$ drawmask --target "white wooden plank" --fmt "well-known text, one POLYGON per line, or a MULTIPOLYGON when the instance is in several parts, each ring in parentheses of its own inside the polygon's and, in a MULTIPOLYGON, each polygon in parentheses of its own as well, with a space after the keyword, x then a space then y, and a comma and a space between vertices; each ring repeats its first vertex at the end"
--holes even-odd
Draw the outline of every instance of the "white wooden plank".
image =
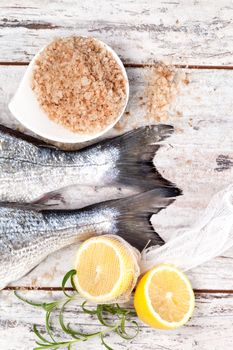
MULTIPOLYGON (((233 126, 232 116, 233 70, 194 70, 182 69, 183 74, 187 74, 190 82, 187 86, 182 84, 179 96, 170 106, 170 117, 166 122, 175 125, 177 132, 168 141, 155 157, 155 164, 164 175, 183 189, 184 195, 168 208, 153 218, 155 229, 164 236, 172 234, 179 227, 188 227, 195 222, 215 192, 221 189, 232 181, 233 169, 231 165, 233 154, 232 126, 233 126), (221 154, 229 158, 228 167, 223 167, 217 160, 221 154)), ((233 249, 226 254, 192 271, 190 275, 195 288, 218 289, 233 289, 232 273, 233 263, 233 249)), ((48 286, 59 286, 62 277, 66 271, 72 268, 75 254, 77 248, 73 247, 52 255, 25 278, 20 281, 19 285, 48 286)), ((144 125, 149 122, 144 118, 146 111, 141 99, 145 86, 144 77, 146 73, 145 69, 132 69, 128 70, 130 80, 131 92, 130 101, 127 110, 130 114, 122 119, 123 129, 111 131, 116 134, 140 125, 144 125)), ((0 66, 0 122, 14 127, 18 125, 7 110, 7 104, 25 70, 25 67, 11 67, 0 66)), ((90 192, 88 196, 78 196, 83 199, 83 204, 106 199, 106 192, 99 189, 98 193, 90 192)), ((111 190, 107 198, 119 196, 117 190, 111 190)))
MULTIPOLYGON (((233 346, 232 326, 233 318, 232 310, 233 306, 233 294, 196 294, 196 307, 193 316, 187 325, 177 330, 169 331, 161 331, 152 329, 140 323, 140 333, 136 339, 132 341, 123 340, 114 334, 105 339, 113 349, 125 349, 132 350, 136 349, 155 350, 169 349, 178 350, 217 350, 222 349, 227 350, 231 350, 233 346)), ((1 301, 0 308, 1 312, 0 333, 0 348, 6 350, 14 350, 20 348, 22 350, 32 349, 35 345, 35 339, 32 330, 32 325, 36 323, 42 331, 44 323, 44 312, 22 303, 10 292, 1 292, 1 301)), ((67 309, 67 316, 66 321, 70 323, 75 327, 83 331, 94 332, 99 329, 98 323, 92 317, 77 313, 77 303, 70 305, 67 309)), ((25 296, 35 301, 48 300, 53 300, 61 297, 61 293, 55 292, 28 292, 25 296)), ((79 344, 73 349, 103 349, 98 339, 79 344)), ((54 322, 55 334, 58 339, 61 335, 61 331, 56 322, 54 322)))
POLYGON ((174 1, 128 0, 101 0, 77 1, 65 0, 59 1, 41 0, 30 1, 2 0, 0 4, 0 42, 1 48, 0 61, 29 61, 37 50, 50 41, 54 36, 67 35, 91 35, 103 40, 114 47, 126 63, 144 63, 153 60, 162 60, 167 59, 178 64, 211 65, 233 65, 232 47, 233 31, 232 19, 233 9, 231 0, 222 0, 218 2, 209 0, 201 1, 194 1, 178 0, 174 1))

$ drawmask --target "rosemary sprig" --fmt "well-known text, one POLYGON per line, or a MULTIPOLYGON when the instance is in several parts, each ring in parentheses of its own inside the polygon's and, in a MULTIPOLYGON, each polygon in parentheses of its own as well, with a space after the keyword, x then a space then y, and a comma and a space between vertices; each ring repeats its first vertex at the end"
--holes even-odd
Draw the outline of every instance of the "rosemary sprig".
POLYGON ((73 345, 81 341, 86 341, 90 339, 99 337, 104 347, 109 350, 114 350, 105 342, 105 336, 111 333, 115 333, 124 339, 131 340, 137 336, 139 332, 139 327, 136 321, 131 318, 136 316, 136 312, 132 310, 120 307, 117 303, 113 304, 105 304, 97 305, 95 310, 86 308, 87 301, 84 301, 81 305, 81 312, 85 314, 91 315, 96 317, 100 324, 105 329, 92 333, 85 333, 77 330, 71 327, 70 323, 65 324, 64 317, 65 312, 68 304, 76 300, 77 300, 78 292, 75 286, 74 279, 77 270, 70 270, 64 277, 62 281, 62 291, 64 295, 62 299, 46 303, 36 303, 24 298, 15 291, 15 296, 22 301, 34 307, 41 308, 45 311, 45 336, 41 334, 36 325, 33 325, 33 331, 37 338, 36 342, 37 346, 33 350, 56 349, 67 348, 68 350, 72 350, 73 345), (58 322, 66 338, 57 340, 52 329, 50 320, 54 310, 59 310, 58 322), (67 293, 65 288, 68 282, 69 280, 73 289, 72 293, 67 293), (133 329, 133 334, 128 333, 128 328, 133 329), (109 319, 113 320, 110 323, 109 319))

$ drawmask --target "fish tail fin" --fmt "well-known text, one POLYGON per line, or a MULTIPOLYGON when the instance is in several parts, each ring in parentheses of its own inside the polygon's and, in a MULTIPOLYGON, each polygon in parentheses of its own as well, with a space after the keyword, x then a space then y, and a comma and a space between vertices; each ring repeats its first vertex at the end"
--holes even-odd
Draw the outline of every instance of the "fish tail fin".
POLYGON ((142 250, 148 243, 150 240, 150 245, 162 245, 164 242, 160 236, 155 232, 151 223, 150 219, 153 214, 157 214, 160 210, 164 209, 174 201, 176 196, 182 195, 182 191, 175 187, 164 187, 162 188, 158 188, 133 196, 113 201, 107 205, 112 207, 117 214, 114 219, 116 228, 116 234, 121 236, 138 249, 142 250))
MULTIPOLYGON (((114 178, 113 182, 121 185, 137 187, 144 191, 150 190, 156 187, 176 187, 173 183, 163 177, 156 168, 153 163, 154 156, 161 146, 155 143, 162 141, 168 137, 173 133, 174 129, 171 125, 159 124, 139 128, 109 140, 104 140, 99 143, 100 150, 111 148, 117 149, 118 156, 116 161, 116 165, 117 174, 114 178)), ((66 204, 66 200, 64 197, 64 188, 62 188, 45 194, 33 202, 42 205, 46 205, 49 203, 55 207, 61 205, 62 207, 66 204)), ((89 146, 86 148, 93 147, 94 146, 89 146)))
POLYGON ((148 190, 158 186, 173 187, 173 184, 162 176, 153 164, 153 158, 161 146, 155 143, 162 141, 173 133, 174 129, 172 126, 160 124, 161 125, 155 125, 139 128, 123 135, 112 140, 112 144, 118 147, 119 151, 119 157, 116 165, 118 172, 117 182, 121 184, 134 186, 148 190))

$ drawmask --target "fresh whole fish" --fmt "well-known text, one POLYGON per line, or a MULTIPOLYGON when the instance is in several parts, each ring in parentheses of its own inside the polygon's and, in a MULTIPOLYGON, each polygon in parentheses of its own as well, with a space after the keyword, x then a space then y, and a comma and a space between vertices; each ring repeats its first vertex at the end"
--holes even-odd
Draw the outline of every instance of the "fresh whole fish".
POLYGON ((48 145, 34 138, 22 134, 0 125, 0 201, 25 202, 29 202, 42 196, 46 193, 55 192, 62 188, 72 185, 105 186, 117 184, 135 186, 148 190, 158 186, 172 186, 172 184, 161 176, 154 166, 152 161, 155 154, 160 146, 156 143, 161 141, 173 133, 173 127, 168 125, 155 125, 157 126, 143 127, 135 130, 118 137, 101 142, 78 151, 63 151, 48 145))
POLYGON ((28 272, 51 253, 68 245, 85 240, 90 236, 110 233, 120 235, 137 248, 143 249, 150 239, 153 245, 158 244, 162 244, 163 240, 155 233, 149 220, 150 216, 157 213, 168 205, 174 201, 175 197, 181 193, 180 189, 173 187, 158 188, 135 196, 122 199, 113 200, 94 205, 78 210, 40 210, 40 205, 5 203, 0 206, 0 289, 4 288, 9 283, 16 280, 24 275, 28 272))

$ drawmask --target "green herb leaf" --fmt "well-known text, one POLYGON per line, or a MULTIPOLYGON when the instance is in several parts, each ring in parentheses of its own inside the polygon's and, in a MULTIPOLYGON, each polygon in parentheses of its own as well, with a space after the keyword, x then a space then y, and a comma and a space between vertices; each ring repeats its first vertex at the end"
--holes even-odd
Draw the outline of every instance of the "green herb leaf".
POLYGON ((45 317, 46 329, 48 334, 54 343, 55 342, 56 342, 53 335, 52 330, 50 326, 50 317, 53 310, 53 309, 51 310, 46 312, 46 319, 45 317))
POLYGON ((67 325, 67 330, 68 330, 70 335, 76 339, 78 339, 78 337, 82 337, 84 338, 80 340, 86 341, 90 338, 92 338, 101 334, 101 332, 87 333, 79 332, 71 328, 69 322, 67 325))
POLYGON ((70 302, 73 300, 69 300, 65 302, 61 308, 59 315, 59 322, 63 331, 68 334, 72 336, 74 338, 81 341, 84 341, 91 337, 93 337, 98 335, 102 332, 88 333, 79 332, 71 328, 69 322, 66 326, 64 322, 63 315, 65 310, 65 306, 70 302))
POLYGON ((113 348, 112 348, 107 344, 106 343, 104 340, 104 336, 102 333, 100 337, 102 342, 102 343, 106 349, 111 350, 113 350, 113 348))
POLYGON ((35 324, 33 326, 33 331, 38 338, 43 342, 46 343, 51 344, 51 342, 41 335, 41 334, 38 330, 35 324))
POLYGON ((96 317, 99 321, 101 326, 105 328, 93 333, 87 333, 81 332, 72 328, 69 323, 65 324, 64 319, 65 309, 67 305, 75 300, 78 293, 74 282, 74 278, 76 274, 76 270, 70 270, 64 277, 62 283, 62 290, 65 296, 63 299, 50 302, 35 303, 22 297, 15 291, 16 297, 27 304, 44 309, 46 313, 45 316, 45 327, 47 335, 50 337, 50 340, 39 332, 36 325, 33 326, 33 330, 39 341, 35 341, 38 346, 34 348, 34 350, 55 349, 60 349, 65 347, 69 350, 71 350, 73 344, 82 341, 86 341, 92 338, 99 337, 104 347, 109 350, 114 350, 106 343, 105 339, 106 335, 114 332, 124 339, 130 340, 136 337, 139 332, 139 327, 136 321, 132 320, 131 317, 133 317, 137 314, 132 310, 121 307, 117 304, 107 304, 97 305, 95 310, 91 310, 85 307, 87 302, 85 301, 80 305, 83 313, 96 317), (55 340, 50 320, 52 312, 56 309, 59 309, 59 318, 58 318, 61 329, 65 335, 69 335, 70 340, 55 340), (71 295, 66 292, 65 287, 69 279, 74 291, 72 295, 71 295), (127 329, 130 324, 130 329, 134 328, 134 333, 132 336, 127 329), (114 319, 114 322, 109 323, 106 319, 114 319))
MULTIPOLYGON (((62 290, 64 294, 68 297, 70 297, 70 295, 65 291, 65 287, 67 282, 70 278, 76 274, 76 270, 73 269, 71 270, 68 272, 67 272, 62 281, 62 290)), ((74 289, 76 289, 75 287, 74 289)))
POLYGON ((41 306, 43 307, 45 311, 50 312, 56 307, 58 306, 59 302, 60 301, 56 301, 56 302, 45 303, 41 306))
MULTIPOLYGON (((97 308, 97 316, 99 321, 103 326, 111 328, 114 327, 114 324, 110 324, 105 321, 103 317, 104 307, 103 305, 98 305, 97 308)), ((105 311, 108 310, 108 312, 110 312, 108 308, 106 308, 105 311)), ((113 315, 115 314, 113 313, 112 313, 113 315)))
POLYGON ((132 323, 131 324, 136 332, 132 335, 128 335, 130 334, 127 332, 126 333, 125 324, 126 318, 122 319, 120 327, 117 328, 116 332, 123 338, 127 340, 131 340, 135 338, 138 335, 139 331, 139 327, 137 322, 135 321, 127 320, 128 323, 132 323))
POLYGON ((78 293, 78 291, 75 284, 74 279, 76 275, 76 269, 75 271, 74 269, 75 273, 73 275, 72 273, 70 280, 72 287, 74 290, 75 291, 78 293))
POLYGON ((88 301, 84 301, 81 306, 83 311, 84 311, 84 313, 88 314, 93 315, 97 314, 97 310, 90 310, 86 308, 85 307, 85 306, 87 302, 88 301))
POLYGON ((62 329, 65 333, 69 333, 69 331, 65 325, 64 323, 63 316, 64 310, 66 305, 72 301, 70 299, 66 301, 62 306, 59 313, 59 322, 62 329))
POLYGON ((38 330, 36 326, 37 325, 33 325, 33 331, 35 334, 42 342, 50 344, 52 343, 49 341, 41 335, 41 334, 38 330))
POLYGON ((44 303, 37 303, 30 301, 25 298, 23 298, 23 297, 19 295, 17 291, 14 291, 15 296, 22 301, 26 303, 35 307, 40 307, 44 308, 44 303))

